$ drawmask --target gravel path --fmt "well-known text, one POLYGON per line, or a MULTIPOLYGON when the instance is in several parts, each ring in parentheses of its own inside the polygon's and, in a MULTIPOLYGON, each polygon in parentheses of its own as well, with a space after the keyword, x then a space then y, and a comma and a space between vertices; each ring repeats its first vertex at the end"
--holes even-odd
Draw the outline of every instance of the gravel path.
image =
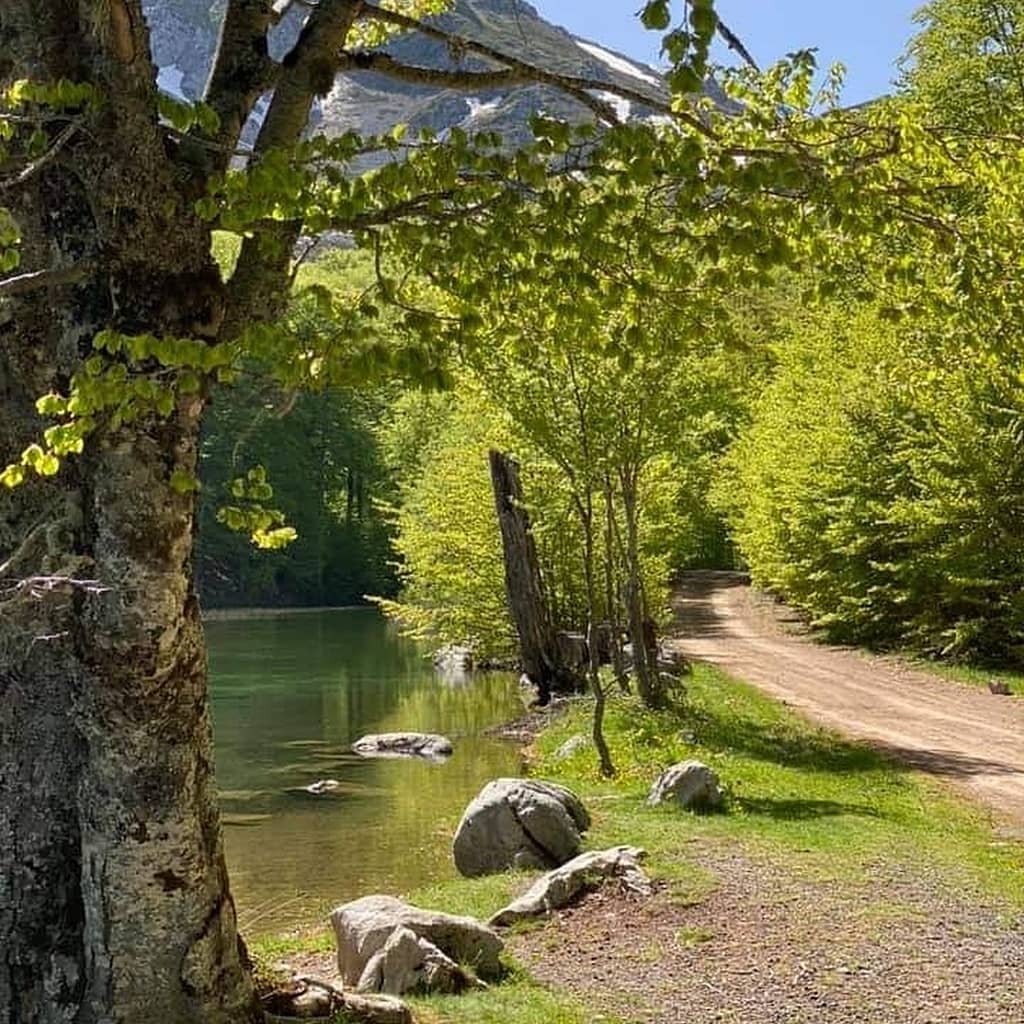
POLYGON ((675 595, 677 646, 690 657, 710 662, 806 714, 811 719, 856 738, 866 740, 919 769, 954 781, 1003 816, 1009 833, 1024 838, 1024 699, 994 696, 984 689, 962 686, 907 667, 896 660, 818 644, 785 628, 785 610, 769 601, 756 598, 739 573, 687 573, 675 595))
POLYGON ((543 929, 511 938, 511 947, 540 981, 572 991, 593 1008, 592 1022, 610 1016, 650 1024, 1024 1024, 1024 929, 943 882, 886 865, 869 884, 821 883, 788 877, 782 868, 722 850, 700 853, 719 880, 718 888, 699 906, 674 905, 667 890, 647 900, 606 888, 553 917, 543 929))

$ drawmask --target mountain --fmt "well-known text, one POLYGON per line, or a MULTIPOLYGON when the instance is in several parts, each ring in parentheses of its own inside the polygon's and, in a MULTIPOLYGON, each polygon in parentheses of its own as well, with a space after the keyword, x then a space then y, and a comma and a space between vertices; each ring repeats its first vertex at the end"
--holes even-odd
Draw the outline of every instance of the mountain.
MULTIPOLYGON (((397 123, 406 123, 413 134, 426 127, 441 135, 456 125, 471 132, 496 131, 512 143, 528 139, 530 117, 540 111, 575 122, 592 115, 581 103, 552 87, 529 84, 474 93, 401 82, 375 72, 359 71, 340 75, 333 91, 318 104, 314 116, 319 128, 333 134, 353 130, 365 135, 387 132, 397 123)), ((598 44, 575 36, 543 19, 532 5, 521 0, 457 0, 449 12, 431 20, 435 26, 549 70, 631 89, 664 101, 669 95, 659 71, 598 44)), ((146 11, 163 90, 194 100, 202 95, 215 50, 226 0, 147 0, 146 11)), ((416 32, 394 38, 386 50, 402 63, 437 69, 481 70, 494 66, 469 53, 457 59, 445 44, 416 32)), ((302 8, 297 4, 274 31, 271 50, 278 56, 290 47, 302 25, 302 8)), ((651 116, 653 111, 600 90, 595 93, 611 103, 622 118, 651 116)), ((712 83, 708 92, 724 103, 724 98, 712 83)))

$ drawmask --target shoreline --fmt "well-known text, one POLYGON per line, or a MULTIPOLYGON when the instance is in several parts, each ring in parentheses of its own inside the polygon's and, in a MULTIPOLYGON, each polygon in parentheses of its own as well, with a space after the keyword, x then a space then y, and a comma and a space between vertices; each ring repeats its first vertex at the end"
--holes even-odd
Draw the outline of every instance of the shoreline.
POLYGON ((202 622, 219 621, 239 621, 251 619, 286 617, 327 612, 372 610, 376 607, 370 603, 361 605, 294 607, 263 607, 217 608, 205 609, 201 611, 202 622))

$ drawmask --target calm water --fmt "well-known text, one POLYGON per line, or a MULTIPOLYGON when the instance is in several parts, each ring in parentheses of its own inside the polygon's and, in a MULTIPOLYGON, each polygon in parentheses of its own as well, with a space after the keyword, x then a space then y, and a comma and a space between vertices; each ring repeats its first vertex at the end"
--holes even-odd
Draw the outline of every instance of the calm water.
POLYGON ((377 611, 357 609, 207 623, 217 767, 232 887, 244 931, 254 934, 306 926, 323 917, 335 904, 380 890, 397 894, 430 881, 455 876, 450 855, 451 833, 465 805, 488 779, 519 772, 519 755, 514 745, 482 737, 483 730, 522 711, 513 679, 490 674, 462 687, 441 682, 417 646, 396 636, 377 611), (364 733, 402 730, 445 733, 454 741, 455 754, 440 765, 417 760, 364 760, 347 752, 351 743, 364 733), (317 797, 294 791, 324 777, 341 781, 341 792, 317 797))

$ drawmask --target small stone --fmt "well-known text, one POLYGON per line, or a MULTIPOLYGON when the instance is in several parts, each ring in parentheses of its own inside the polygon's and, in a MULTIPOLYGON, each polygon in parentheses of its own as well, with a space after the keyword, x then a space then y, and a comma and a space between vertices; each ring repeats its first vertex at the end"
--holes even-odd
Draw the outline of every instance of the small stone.
POLYGON ((336 791, 340 786, 340 781, 333 779, 322 779, 303 787, 304 791, 313 795, 321 795, 330 792, 336 791))
POLYGON ((724 803, 724 795, 717 776, 709 767, 698 761, 687 761, 672 766, 661 775, 651 788, 647 803, 652 806, 671 801, 688 810, 711 811, 720 809, 724 803))
POLYGON ((560 761, 569 759, 579 751, 591 745, 591 739, 583 734, 576 734, 564 742, 555 753, 554 758, 560 761))

